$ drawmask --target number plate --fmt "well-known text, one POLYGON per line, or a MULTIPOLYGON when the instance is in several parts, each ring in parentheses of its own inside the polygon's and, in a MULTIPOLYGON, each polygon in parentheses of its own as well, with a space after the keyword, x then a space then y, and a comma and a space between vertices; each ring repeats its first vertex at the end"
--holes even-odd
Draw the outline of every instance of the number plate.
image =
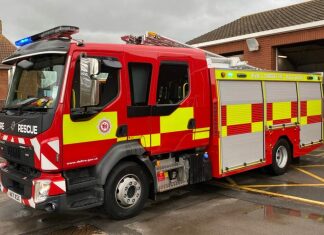
POLYGON ((10 190, 8 190, 7 195, 14 200, 20 203, 21 203, 21 195, 18 194, 10 190))

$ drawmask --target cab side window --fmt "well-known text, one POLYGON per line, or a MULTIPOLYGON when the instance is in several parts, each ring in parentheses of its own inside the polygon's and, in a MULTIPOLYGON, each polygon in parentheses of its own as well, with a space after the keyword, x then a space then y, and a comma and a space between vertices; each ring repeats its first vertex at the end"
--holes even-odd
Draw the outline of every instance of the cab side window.
POLYGON ((148 104, 149 93, 151 80, 152 69, 152 65, 147 63, 129 63, 129 74, 130 80, 131 94, 132 106, 144 106, 148 104))
POLYGON ((189 92, 188 64, 184 62, 162 62, 160 66, 158 81, 157 91, 157 95, 156 100, 157 104, 177 104, 186 98, 189 92))
MULTIPOLYGON (((106 106, 106 105, 110 103, 118 96, 119 90, 119 69, 112 68, 107 66, 106 67, 104 63, 100 63, 100 73, 93 78, 97 80, 99 84, 99 99, 97 105, 93 107, 102 108, 106 106)), ((79 59, 76 63, 75 71, 73 80, 73 84, 71 98, 71 109, 76 109, 80 108, 80 63, 79 59)))

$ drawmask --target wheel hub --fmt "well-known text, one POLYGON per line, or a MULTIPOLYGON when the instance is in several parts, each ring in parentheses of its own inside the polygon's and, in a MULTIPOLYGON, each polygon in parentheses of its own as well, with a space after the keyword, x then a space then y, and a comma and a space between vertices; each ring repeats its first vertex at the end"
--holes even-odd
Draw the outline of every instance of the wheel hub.
POLYGON ((140 199, 141 193, 141 185, 139 179, 134 175, 125 175, 118 183, 116 189, 115 197, 118 204, 123 207, 131 207, 135 205, 138 201, 140 199))
POLYGON ((279 146, 276 152, 276 162, 278 166, 278 167, 283 168, 285 167, 288 161, 288 152, 286 148, 284 146, 280 146, 280 148, 279 146))

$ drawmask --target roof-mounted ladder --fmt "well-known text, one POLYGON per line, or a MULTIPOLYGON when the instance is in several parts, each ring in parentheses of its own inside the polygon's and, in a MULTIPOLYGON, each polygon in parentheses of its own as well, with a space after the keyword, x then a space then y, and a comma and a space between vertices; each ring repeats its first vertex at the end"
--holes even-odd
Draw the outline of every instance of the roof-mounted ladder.
POLYGON ((206 56, 207 64, 209 68, 220 68, 243 69, 251 69, 256 70, 256 68, 247 64, 247 62, 241 60, 237 57, 228 58, 193 46, 165 37, 154 32, 148 32, 145 34, 140 36, 126 35, 120 38, 128 44, 141 45, 161 46, 170 47, 191 48, 201 50, 205 52, 206 56))

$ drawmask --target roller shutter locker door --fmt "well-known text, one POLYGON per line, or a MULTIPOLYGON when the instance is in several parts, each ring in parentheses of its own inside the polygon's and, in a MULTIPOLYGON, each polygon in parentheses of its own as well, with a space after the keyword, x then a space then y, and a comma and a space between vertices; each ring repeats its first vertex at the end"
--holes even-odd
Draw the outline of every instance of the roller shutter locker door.
POLYGON ((265 90, 267 106, 267 126, 269 127, 278 125, 296 123, 297 121, 298 112, 297 91, 297 86, 295 82, 265 82, 265 90))
POLYGON ((221 106, 220 124, 221 136, 221 152, 222 170, 225 171, 251 164, 258 162, 264 159, 264 119, 262 86, 260 81, 220 81, 219 84, 220 102, 221 106))
POLYGON ((322 100, 321 93, 321 83, 314 83, 300 82, 299 85, 300 109, 300 144, 301 146, 309 144, 322 140, 322 107, 321 98, 322 100))

